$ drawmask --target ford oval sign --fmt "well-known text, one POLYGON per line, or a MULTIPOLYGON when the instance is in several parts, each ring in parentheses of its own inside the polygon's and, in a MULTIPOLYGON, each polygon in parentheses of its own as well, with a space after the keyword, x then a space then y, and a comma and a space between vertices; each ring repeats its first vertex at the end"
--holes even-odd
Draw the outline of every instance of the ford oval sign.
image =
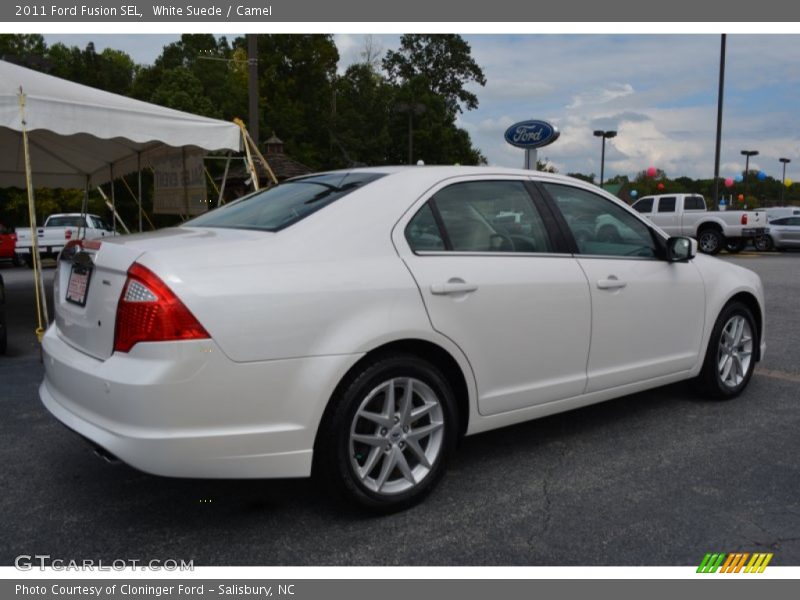
POLYGON ((557 140, 560 134, 557 128, 548 122, 539 120, 527 120, 529 121, 518 122, 507 129, 504 135, 506 141, 510 144, 517 147, 528 149, 539 148, 550 144, 557 140))

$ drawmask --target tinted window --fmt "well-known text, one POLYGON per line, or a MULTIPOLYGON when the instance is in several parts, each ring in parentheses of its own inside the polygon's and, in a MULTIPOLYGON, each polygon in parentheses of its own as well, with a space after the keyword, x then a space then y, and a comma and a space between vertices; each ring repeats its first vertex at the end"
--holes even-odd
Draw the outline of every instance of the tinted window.
POLYGON ((690 196, 684 198, 684 210, 705 210, 706 208, 705 202, 702 196, 690 196))
MULTIPOLYGON (((546 229, 523 183, 519 181, 477 181, 454 184, 439 191, 429 202, 431 209, 437 211, 445 231, 446 249, 463 252, 549 252, 552 248, 546 229)), ((418 214, 410 224, 409 228, 424 216, 418 214)))
POLYGON ((426 203, 408 224, 405 232, 406 238, 410 246, 413 251, 437 251, 445 249, 445 244, 439 228, 430 205, 426 203))
POLYGON ((47 227, 86 227, 85 220, 78 216, 60 216, 58 217, 52 217, 47 220, 47 227))
POLYGON ((675 212, 676 202, 676 197, 665 197, 659 199, 658 206, 658 212, 661 213, 675 212))
POLYGON ((773 219, 770 223, 770 224, 775 225, 788 225, 789 223, 790 218, 786 217, 783 218, 775 219, 773 219))
POLYGON ((800 217, 792 217, 788 219, 788 225, 793 226, 800 226, 800 217))
POLYGON ((545 183, 544 187, 557 203, 575 239, 581 254, 639 257, 656 257, 656 247, 649 228, 626 210, 607 199, 582 189, 562 185, 545 183))
POLYGON ((250 229, 269 231, 278 231, 299 221, 353 191, 383 176, 378 173, 329 173, 285 182, 277 186, 244 197, 236 201, 189 221, 184 225, 192 227, 212 227, 250 229))
POLYGON ((653 206, 653 198, 644 198, 637 202, 631 207, 639 213, 651 213, 653 206))

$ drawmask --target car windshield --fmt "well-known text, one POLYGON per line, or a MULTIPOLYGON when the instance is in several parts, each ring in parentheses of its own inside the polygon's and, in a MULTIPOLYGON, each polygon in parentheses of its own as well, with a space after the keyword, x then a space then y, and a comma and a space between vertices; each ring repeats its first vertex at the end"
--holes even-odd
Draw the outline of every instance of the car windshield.
POLYGON ((291 180, 274 187, 244 197, 234 202, 185 223, 187 227, 210 227, 251 229, 275 232, 290 226, 353 191, 383 176, 383 173, 331 173, 291 180))

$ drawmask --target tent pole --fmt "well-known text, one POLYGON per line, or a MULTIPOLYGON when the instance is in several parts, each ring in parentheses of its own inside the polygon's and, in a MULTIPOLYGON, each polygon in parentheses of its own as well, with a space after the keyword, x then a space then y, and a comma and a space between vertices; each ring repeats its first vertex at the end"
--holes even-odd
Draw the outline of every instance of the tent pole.
POLYGON ((217 207, 221 206, 223 202, 223 197, 225 189, 228 174, 231 161, 231 152, 228 150, 227 157, 224 172, 219 191, 219 194, 217 203, 217 207))
POLYGON ((188 188, 189 179, 188 176, 186 162, 186 147, 182 145, 181 149, 182 153, 182 181, 183 185, 184 207, 186 211, 186 215, 187 217, 191 216, 189 203, 188 188))
POLYGON ((112 219, 112 230, 114 235, 116 235, 117 223, 117 214, 115 202, 115 193, 114 178, 113 163, 109 164, 110 172, 111 199, 112 219))
MULTIPOLYGON (((81 218, 84 225, 83 238, 86 234, 86 228, 88 208, 89 187, 90 183, 90 178, 87 174, 85 181, 84 188, 84 192, 82 201, 81 212, 81 218)), ((79 227, 79 232, 78 239, 82 239, 79 227)))
POLYGON ((127 182, 124 176, 121 177, 121 181, 125 187, 131 197, 138 205, 144 217, 147 221, 152 231, 156 229, 156 228, 146 212, 143 208, 135 193, 127 182))
POLYGON ((143 221, 142 186, 141 161, 141 152, 137 152, 137 165, 138 185, 137 190, 138 194, 139 214, 139 232, 141 233, 143 230, 143 221))
POLYGON ((41 266, 41 258, 39 252, 37 227, 36 222, 34 189, 33 189, 27 129, 24 111, 25 103, 25 95, 21 86, 18 95, 22 131, 29 213, 32 245, 31 249, 35 282, 35 295, 38 326, 35 331, 38 341, 41 343, 46 327, 49 323, 49 318, 41 266))

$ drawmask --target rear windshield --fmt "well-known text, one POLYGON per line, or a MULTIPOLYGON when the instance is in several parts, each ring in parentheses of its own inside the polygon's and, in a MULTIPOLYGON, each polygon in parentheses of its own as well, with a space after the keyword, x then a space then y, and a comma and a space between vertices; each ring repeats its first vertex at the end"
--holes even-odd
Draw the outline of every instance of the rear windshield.
POLYGON ((279 231, 299 221, 353 191, 383 176, 381 173, 366 173, 360 172, 323 174, 288 181, 266 190, 252 194, 185 223, 189 227, 210 227, 251 229, 267 231, 279 231))
POLYGON ((85 220, 79 216, 60 216, 56 217, 54 216, 49 218, 46 222, 46 227, 86 227, 85 220))

